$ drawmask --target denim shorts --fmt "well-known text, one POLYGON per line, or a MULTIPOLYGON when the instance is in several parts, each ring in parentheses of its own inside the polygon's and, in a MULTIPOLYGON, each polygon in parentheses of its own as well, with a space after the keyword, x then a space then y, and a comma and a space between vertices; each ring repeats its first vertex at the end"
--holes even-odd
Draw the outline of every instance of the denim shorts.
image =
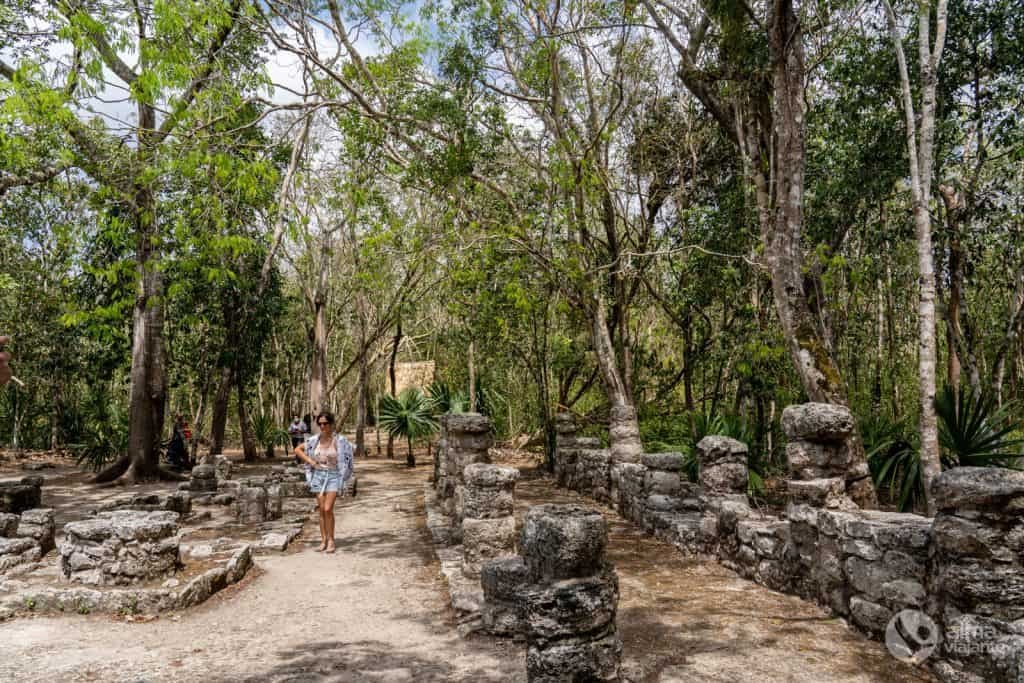
POLYGON ((309 483, 310 491, 315 494, 319 494, 327 492, 339 492, 341 488, 341 480, 340 475, 337 470, 333 469, 328 470, 320 469, 313 469, 309 483))

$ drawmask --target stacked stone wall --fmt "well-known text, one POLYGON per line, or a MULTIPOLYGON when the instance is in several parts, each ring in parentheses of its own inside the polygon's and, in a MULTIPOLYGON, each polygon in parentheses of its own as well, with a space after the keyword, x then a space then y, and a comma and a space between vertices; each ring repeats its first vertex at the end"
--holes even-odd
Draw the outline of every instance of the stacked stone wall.
POLYGON ((700 443, 701 485, 691 484, 682 475, 680 454, 644 454, 638 463, 612 463, 604 450, 584 448, 579 437, 556 452, 559 484, 600 502, 609 503, 612 480, 617 494, 614 507, 622 516, 684 552, 711 555, 747 579, 818 602, 873 637, 882 638, 889 622, 906 609, 925 614, 936 623, 946 640, 927 661, 940 678, 951 681, 1024 681, 1024 473, 992 468, 955 468, 942 474, 934 490, 940 511, 935 520, 915 514, 861 510, 849 499, 843 468, 848 464, 852 421, 846 409, 822 409, 820 404, 785 412, 784 427, 790 435, 790 503, 783 515, 768 514, 751 507, 746 495, 747 477, 745 446, 724 437, 709 437, 700 443))
POLYGON ((93 585, 123 585, 136 583, 169 575, 180 566, 177 514, 169 511, 155 512, 144 512, 129 510, 100 512, 95 518, 66 524, 64 528, 65 537, 60 547, 61 570, 70 581, 93 585))

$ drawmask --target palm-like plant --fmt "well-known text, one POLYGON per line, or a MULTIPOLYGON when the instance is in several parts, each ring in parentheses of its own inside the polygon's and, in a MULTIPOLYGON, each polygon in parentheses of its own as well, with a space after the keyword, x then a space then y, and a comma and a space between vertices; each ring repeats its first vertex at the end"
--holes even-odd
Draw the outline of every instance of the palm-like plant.
POLYGON ((435 415, 451 413, 464 413, 468 408, 468 398, 465 393, 453 391, 447 383, 440 381, 435 381, 429 387, 427 401, 431 410, 435 415))
POLYGON ((253 416, 251 421, 255 439, 265 450, 266 458, 274 458, 274 449, 277 444, 283 444, 287 453, 287 449, 290 439, 287 431, 277 426, 269 413, 262 412, 253 416))
POLYGON ((87 467, 96 473, 126 451, 128 446, 128 413, 106 390, 90 388, 82 403, 80 412, 75 421, 75 441, 69 445, 69 449, 74 453, 77 464, 81 467, 87 467))
POLYGON ((1021 429, 1021 425, 1014 423, 1005 410, 999 407, 993 397, 984 393, 979 394, 966 388, 957 393, 948 384, 935 398, 934 405, 939 421, 939 440, 945 466, 991 466, 1016 467, 1018 459, 1024 457, 1020 447, 1024 443, 1024 439, 1013 437, 1014 433, 1021 429))
POLYGON ((379 413, 379 424, 393 437, 406 439, 408 446, 407 463, 409 467, 414 467, 416 463, 413 451, 413 441, 437 431, 438 425, 432 414, 432 404, 419 389, 411 388, 405 390, 396 398, 388 396, 382 397, 379 413))
POLYGON ((891 499, 895 501, 901 512, 914 508, 918 502, 924 499, 924 490, 919 449, 915 446, 916 432, 908 427, 904 420, 891 420, 881 415, 859 421, 866 456, 875 486, 878 490, 887 489, 891 499))

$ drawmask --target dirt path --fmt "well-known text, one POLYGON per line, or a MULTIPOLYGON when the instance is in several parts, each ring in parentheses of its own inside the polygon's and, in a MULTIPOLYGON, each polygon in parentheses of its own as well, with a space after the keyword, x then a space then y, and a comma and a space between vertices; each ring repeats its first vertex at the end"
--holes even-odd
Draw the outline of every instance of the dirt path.
POLYGON ((423 521, 422 488, 428 465, 411 472, 397 464, 377 460, 359 463, 360 496, 338 511, 338 552, 333 556, 312 552, 320 537, 309 523, 299 552, 258 558, 263 573, 194 610, 144 623, 123 623, 100 617, 31 618, 0 624, 0 681, 322 681, 494 681, 525 680, 523 648, 506 643, 460 639, 454 629, 423 521))
MULTIPOLYGON (((126 623, 100 617, 31 618, 0 624, 0 681, 77 680, 126 681, 525 681, 523 646, 484 638, 463 640, 457 637, 423 520, 422 483, 430 469, 428 461, 413 471, 385 460, 359 462, 360 496, 338 510, 338 553, 332 556, 312 552, 319 536, 309 523, 297 552, 259 557, 260 574, 194 610, 144 623, 126 623)), ((620 576, 621 596, 618 621, 627 660, 641 664, 645 681, 684 682, 854 682, 930 680, 899 664, 877 643, 868 640, 812 604, 759 587, 712 563, 688 560, 671 547, 645 536, 613 513, 605 511, 610 524, 610 555, 620 576)), ((541 501, 581 501, 576 494, 555 489, 549 480, 527 470, 517 489, 517 513, 541 501)))

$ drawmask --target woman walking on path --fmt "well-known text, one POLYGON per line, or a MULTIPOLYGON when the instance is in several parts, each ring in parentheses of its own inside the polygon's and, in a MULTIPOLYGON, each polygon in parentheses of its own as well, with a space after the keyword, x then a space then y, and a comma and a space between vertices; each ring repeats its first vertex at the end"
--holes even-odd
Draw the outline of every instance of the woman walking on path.
POLYGON ((317 551, 335 553, 334 526, 334 505, 338 494, 352 475, 353 469, 353 449, 350 443, 342 436, 334 432, 334 417, 332 413, 322 412, 317 416, 316 423, 319 427, 320 432, 295 448, 293 453, 310 468, 309 483, 311 491, 316 495, 320 520, 321 545, 317 551))

